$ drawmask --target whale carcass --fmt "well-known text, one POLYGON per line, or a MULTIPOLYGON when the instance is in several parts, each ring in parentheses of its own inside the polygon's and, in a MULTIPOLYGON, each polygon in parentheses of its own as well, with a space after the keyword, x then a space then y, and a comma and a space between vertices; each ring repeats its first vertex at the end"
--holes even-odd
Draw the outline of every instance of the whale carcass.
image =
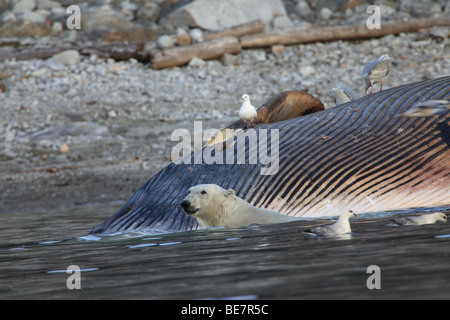
MULTIPOLYGON (((245 140, 247 147, 255 144, 261 132, 277 132, 279 158, 277 172, 273 174, 260 174, 265 164, 244 162, 228 164, 184 162, 171 163, 138 189, 121 209, 91 232, 93 234, 105 234, 134 231, 161 232, 183 231, 201 228, 193 218, 186 215, 180 205, 188 188, 195 185, 211 183, 234 189, 239 196, 254 206, 267 208, 287 215, 301 217, 336 216, 348 207, 358 213, 390 210, 415 207, 450 205, 450 114, 418 118, 407 118, 399 116, 418 101, 450 99, 450 76, 407 84, 365 96, 338 106, 287 120, 261 124, 255 128, 256 135, 245 140)), ((238 148, 236 143, 226 148, 238 148)), ((274 138, 268 135, 268 143, 274 138)), ((249 158, 251 154, 247 152, 244 157, 249 158)))

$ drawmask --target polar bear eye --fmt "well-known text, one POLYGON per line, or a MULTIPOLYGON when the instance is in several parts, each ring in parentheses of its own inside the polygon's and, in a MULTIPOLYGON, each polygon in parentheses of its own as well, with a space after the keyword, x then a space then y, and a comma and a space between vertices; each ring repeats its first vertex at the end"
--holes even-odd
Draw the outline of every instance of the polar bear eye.
POLYGON ((203 191, 202 189, 201 194, 207 194, 207 193, 204 189, 203 191))

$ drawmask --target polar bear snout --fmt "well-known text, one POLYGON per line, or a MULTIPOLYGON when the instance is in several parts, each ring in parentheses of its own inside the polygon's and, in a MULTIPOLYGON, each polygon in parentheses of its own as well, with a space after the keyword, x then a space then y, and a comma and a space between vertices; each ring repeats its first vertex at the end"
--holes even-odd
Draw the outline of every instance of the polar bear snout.
POLYGON ((189 200, 184 199, 181 204, 182 207, 187 214, 192 215, 196 213, 199 209, 194 207, 189 200))
POLYGON ((182 208, 186 211, 191 205, 191 203, 187 200, 183 200, 181 204, 182 208))

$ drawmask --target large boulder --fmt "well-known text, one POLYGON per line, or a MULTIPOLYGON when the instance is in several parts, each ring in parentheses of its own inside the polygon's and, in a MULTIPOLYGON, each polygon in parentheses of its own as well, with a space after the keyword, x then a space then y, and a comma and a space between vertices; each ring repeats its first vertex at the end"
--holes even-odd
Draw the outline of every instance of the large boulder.
POLYGON ((286 11, 281 0, 265 0, 262 6, 260 0, 197 0, 179 8, 161 19, 161 23, 166 26, 188 26, 192 28, 197 27, 206 30, 216 31, 231 27, 259 19, 269 24, 276 16, 287 16, 286 11))

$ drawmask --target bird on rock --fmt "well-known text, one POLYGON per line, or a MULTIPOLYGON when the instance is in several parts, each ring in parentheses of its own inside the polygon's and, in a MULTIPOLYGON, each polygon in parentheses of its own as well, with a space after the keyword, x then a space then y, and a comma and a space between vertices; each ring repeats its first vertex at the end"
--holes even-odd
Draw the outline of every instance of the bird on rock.
POLYGON ((356 218, 356 214, 351 210, 345 210, 334 224, 312 228, 311 230, 305 230, 306 233, 317 236, 334 236, 351 233, 351 229, 349 221, 350 218, 356 218))
POLYGON ((377 83, 381 83, 380 91, 382 91, 383 83, 383 79, 388 75, 389 71, 389 66, 391 59, 388 54, 385 54, 371 61, 364 66, 362 73, 362 77, 365 82, 365 94, 367 94, 367 89, 371 88, 370 94, 374 93, 373 92, 373 86, 377 83))
POLYGON ((430 100, 418 103, 413 106, 401 115, 403 117, 426 117, 435 115, 442 114, 450 113, 450 100, 430 100))
POLYGON ((256 108, 251 104, 250 98, 248 94, 245 94, 242 96, 243 102, 239 111, 239 116, 241 120, 243 120, 246 125, 247 127, 248 125, 249 121, 251 126, 253 126, 253 121, 257 114, 256 108))

